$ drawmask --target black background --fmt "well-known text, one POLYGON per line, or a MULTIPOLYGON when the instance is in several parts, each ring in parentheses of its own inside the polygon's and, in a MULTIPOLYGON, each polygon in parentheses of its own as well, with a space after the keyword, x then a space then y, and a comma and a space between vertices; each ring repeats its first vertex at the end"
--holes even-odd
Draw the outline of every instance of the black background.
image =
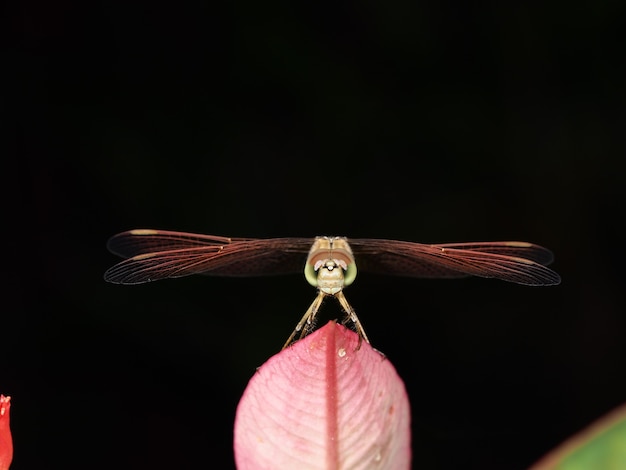
MULTIPOLYGON (((233 468, 232 431, 236 405, 255 368, 277 352, 316 293, 299 275, 249 279, 191 277, 134 287, 105 284, 101 274, 118 260, 104 248, 109 235, 132 228, 156 228, 245 237, 313 236, 322 234, 403 239, 427 243, 507 239, 531 241, 553 249, 563 282, 559 287, 529 288, 486 279, 416 280, 362 274, 346 292, 376 348, 386 353, 405 382, 411 400, 414 462, 425 468, 522 469, 593 420, 626 401, 626 317, 623 281, 624 158, 626 114, 624 59, 620 31, 626 12, 624 2, 549 2, 533 7, 501 2, 315 2, 125 3, 127 2, 21 2, 7 13, 4 96, 8 155, 3 164, 3 307, 0 322, 0 392, 13 396, 14 469, 135 468, 168 469, 233 468)), ((321 323, 341 315, 334 301, 324 307, 321 323)))

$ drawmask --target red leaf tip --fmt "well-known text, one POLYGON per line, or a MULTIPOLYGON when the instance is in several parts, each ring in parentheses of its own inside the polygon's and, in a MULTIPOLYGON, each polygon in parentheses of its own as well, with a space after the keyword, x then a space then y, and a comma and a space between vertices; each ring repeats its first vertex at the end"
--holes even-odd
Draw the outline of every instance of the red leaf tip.
POLYGON ((0 395, 0 470, 8 470, 12 460, 13 454, 13 449, 12 438, 9 424, 10 418, 10 401, 11 397, 9 396, 0 395))
POLYGON ((258 369, 248 384, 237 409, 234 434, 235 457, 238 469, 314 469, 337 470, 346 468, 357 469, 392 469, 405 470, 410 468, 410 408, 404 385, 389 360, 364 341, 359 349, 359 339, 356 333, 334 322, 328 324, 272 357, 258 369))
POLYGON ((6 413, 7 417, 10 409, 10 401, 11 397, 9 396, 0 395, 0 417, 3 417, 6 413))

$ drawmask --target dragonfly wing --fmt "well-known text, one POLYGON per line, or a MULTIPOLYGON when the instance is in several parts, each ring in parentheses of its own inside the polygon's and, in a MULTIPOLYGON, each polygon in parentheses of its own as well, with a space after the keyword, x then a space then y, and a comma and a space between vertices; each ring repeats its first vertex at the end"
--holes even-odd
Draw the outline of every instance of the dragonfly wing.
POLYGON ((495 278, 526 285, 552 285, 561 282, 558 274, 534 260, 512 255, 484 251, 487 244, 478 244, 479 250, 452 247, 473 246, 477 244, 428 245, 409 242, 373 239, 348 240, 353 249, 358 267, 363 270, 393 275, 428 278, 453 278, 471 275, 481 277, 495 278))
POLYGON ((121 262, 109 269, 105 274, 105 280, 115 283, 126 284, 138 284, 161 279, 179 277, 196 274, 227 276, 255 276, 285 274, 302 271, 312 240, 308 239, 235 239, 231 244, 219 244, 139 254, 121 262))
POLYGON ((122 257, 127 258, 142 254, 160 252, 190 248, 194 248, 225 245, 241 239, 236 239, 225 237, 171 231, 147 229, 136 229, 117 234, 110 238, 107 244, 109 251, 122 257))
MULTIPOLYGON (((235 238, 146 229, 140 229, 121 233, 111 238, 108 244, 109 249, 120 256, 129 258, 108 270, 104 276, 107 281, 126 284, 135 284, 159 279, 197 274, 229 276, 255 276, 294 273, 303 269, 305 260, 314 240, 310 238, 285 238, 263 239, 235 238)), ((349 239, 359 269, 384 274, 428 278, 454 278, 468 276, 491 277, 526 285, 551 285, 561 282, 558 274, 544 266, 552 261, 552 253, 543 247, 525 242, 479 242, 430 245, 401 241, 378 239, 349 239)))
POLYGON ((553 262, 554 258, 553 253, 548 249, 538 245, 526 242, 512 241, 506 241, 502 242, 481 242, 463 243, 437 244, 436 246, 446 249, 456 249, 476 251, 498 254, 528 259, 534 261, 543 265, 547 265, 553 262))
POLYGON ((354 247, 354 243, 350 243, 355 256, 358 271, 368 272, 386 275, 404 276, 422 278, 460 278, 469 276, 469 274, 460 270, 456 266, 452 267, 431 256, 425 255, 409 255, 392 250, 376 253, 362 252, 354 247))
POLYGON ((476 276, 494 278, 525 285, 547 286, 559 284, 561 280, 558 274, 546 266, 531 259, 494 253, 468 250, 443 248, 442 253, 447 261, 454 263, 467 273, 476 276))
POLYGON ((174 250, 142 254, 127 259, 113 266, 105 272, 104 279, 109 282, 121 284, 138 284, 168 278, 180 277, 200 272, 219 255, 220 247, 203 247, 178 250, 174 250))

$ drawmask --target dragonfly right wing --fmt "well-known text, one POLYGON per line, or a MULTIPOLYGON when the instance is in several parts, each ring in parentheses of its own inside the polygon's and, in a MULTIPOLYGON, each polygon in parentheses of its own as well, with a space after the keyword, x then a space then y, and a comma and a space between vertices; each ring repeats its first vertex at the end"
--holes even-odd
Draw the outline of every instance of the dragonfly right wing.
POLYGON ((234 239, 226 237, 215 236, 163 230, 145 229, 136 229, 117 234, 110 238, 107 243, 107 248, 113 253, 125 258, 129 258, 137 255, 151 253, 181 249, 205 247, 225 245, 241 239, 234 239))
POLYGON ((130 258, 115 265, 105 273, 105 281, 122 284, 138 284, 168 278, 174 278, 197 274, 228 276, 256 276, 294 273, 303 271, 306 257, 313 240, 308 238, 243 239, 184 233, 142 229, 124 232, 109 239, 108 247, 113 253, 130 258))

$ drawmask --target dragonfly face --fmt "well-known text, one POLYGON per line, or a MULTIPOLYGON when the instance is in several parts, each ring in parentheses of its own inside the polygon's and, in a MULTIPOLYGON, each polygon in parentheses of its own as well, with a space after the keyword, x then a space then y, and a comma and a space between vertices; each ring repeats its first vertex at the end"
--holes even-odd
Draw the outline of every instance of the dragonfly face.
POLYGON ((305 266, 305 277, 310 284, 326 294, 333 295, 342 290, 344 286, 350 285, 356 277, 357 269, 352 251, 345 237, 324 237, 316 237, 310 251, 305 266))
POLYGON ((430 244, 380 239, 348 239, 343 237, 291 238, 272 238, 268 239, 236 238, 149 229, 141 229, 124 232, 114 236, 108 242, 109 250, 127 259, 107 270, 104 277, 107 282, 123 284, 135 284, 196 274, 224 276, 256 276, 302 272, 303 266, 306 280, 317 289, 319 293, 284 346, 290 344, 298 332, 300 339, 312 330, 315 316, 326 296, 334 296, 346 312, 345 322, 352 321, 361 339, 368 339, 355 313, 343 294, 343 288, 354 281, 357 272, 356 261, 361 271, 421 278, 456 278, 470 276, 493 278, 524 285, 539 286, 560 284, 560 275, 545 266, 553 261, 552 252, 532 243, 515 241, 430 244))

